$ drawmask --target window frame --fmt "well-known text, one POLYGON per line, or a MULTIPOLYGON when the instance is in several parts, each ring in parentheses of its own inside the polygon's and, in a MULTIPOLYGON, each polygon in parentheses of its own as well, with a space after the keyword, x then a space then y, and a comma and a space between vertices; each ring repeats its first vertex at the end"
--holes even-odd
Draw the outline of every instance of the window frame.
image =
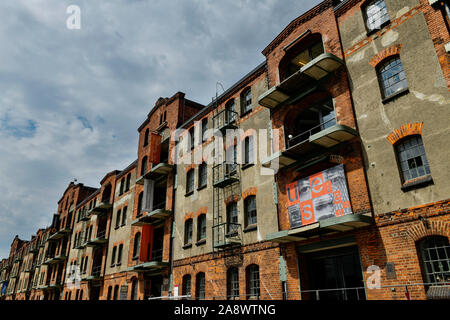
POLYGON ((195 169, 193 168, 189 170, 188 170, 186 174, 186 195, 190 195, 191 194, 194 192, 195 182, 195 169))
POLYGON ((190 218, 185 221, 184 230, 184 244, 185 246, 190 245, 192 244, 193 232, 193 220, 194 219, 190 218))
POLYGON ((260 287, 260 279, 259 266, 255 264, 254 264, 247 266, 246 271, 247 294, 247 300, 255 299, 259 300, 261 296, 260 287), (257 284, 257 286, 253 285, 257 284))
POLYGON ((188 295, 191 296, 191 291, 192 289, 191 284, 192 278, 190 274, 185 274, 182 278, 182 295, 184 296, 188 295))
POLYGON ((138 258, 140 254, 141 240, 141 232, 137 232, 134 236, 133 249, 133 254, 132 259, 136 259, 138 258))
POLYGON ((382 29, 386 26, 390 24, 390 17, 388 9, 385 0, 369 0, 364 3, 364 4, 362 8, 364 24, 367 32, 367 36, 378 31, 382 29), (370 18, 368 14, 368 10, 370 6, 377 2, 377 1, 381 1, 384 3, 384 7, 386 11, 387 16, 387 20, 381 22, 378 28, 374 28, 370 29, 368 25, 369 18, 370 18))
POLYGON ((241 98, 241 117, 249 113, 253 110, 252 87, 246 87, 242 92, 240 96, 241 98), (249 99, 247 98, 250 97, 249 99))
POLYGON ((207 186, 207 164, 204 162, 200 164, 198 168, 198 190, 207 186))
POLYGON ((206 214, 200 214, 197 218, 197 242, 199 242, 205 240, 206 240, 207 227, 206 214))
POLYGON ((198 272, 196 276, 196 286, 195 295, 196 300, 204 300, 206 296, 206 277, 204 272, 198 272))
POLYGON ((398 141, 394 146, 394 150, 398 168, 401 181, 402 185, 408 184, 414 181, 425 179, 426 177, 431 176, 431 170, 426 156, 426 152, 424 144, 421 135, 410 135, 398 141), (420 157, 422 162, 422 166, 425 173, 423 175, 412 177, 411 171, 414 169, 416 170, 417 174, 419 174, 419 167, 409 168, 409 164, 410 160, 415 160, 420 157), (415 153, 419 152, 420 154, 412 158, 406 158, 403 160, 401 153, 404 152, 407 154, 413 149, 415 153), (408 167, 407 171, 404 170, 402 166, 402 162, 405 162, 408 167), (417 139, 416 144, 411 146, 411 140, 417 139), (409 179, 406 179, 405 172, 408 172, 410 175, 409 179), (404 146, 409 142, 410 146, 406 149, 408 147, 404 146), (404 148, 403 151, 399 149, 404 148))
POLYGON ((227 271, 227 300, 234 300, 239 299, 240 294, 239 289, 239 269, 236 267, 229 267, 227 271))
POLYGON ((256 196, 254 195, 250 195, 244 199, 244 203, 245 223, 245 227, 250 227, 257 226, 257 209, 256 196), (252 204, 255 208, 249 208, 252 204), (252 222, 254 223, 249 223, 252 222))
POLYGON ((399 55, 392 55, 381 61, 376 67, 376 72, 382 99, 383 103, 385 103, 389 101, 393 98, 404 93, 408 92, 409 89, 405 70, 403 64, 399 55), (383 74, 389 72, 389 70, 399 66, 401 67, 401 71, 383 80, 383 74), (404 78, 388 86, 385 85, 385 82, 396 77, 401 74, 403 74, 404 78), (398 90, 387 94, 387 90, 404 81, 405 86, 398 90), (392 67, 386 68, 394 62, 394 61, 398 61, 399 63, 392 67))

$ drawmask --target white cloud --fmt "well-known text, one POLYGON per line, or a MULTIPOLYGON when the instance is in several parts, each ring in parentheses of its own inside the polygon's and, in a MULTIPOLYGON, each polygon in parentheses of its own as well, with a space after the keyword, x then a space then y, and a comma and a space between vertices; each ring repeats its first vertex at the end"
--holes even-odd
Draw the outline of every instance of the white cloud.
POLYGON ((170 96, 179 90, 185 92, 188 98, 206 104, 215 94, 216 81, 220 82, 227 88, 265 59, 260 52, 289 22, 320 1, 268 0, 223 1, 201 0, 140 0, 82 1, 54 0, 5 0, 0 2, 2 17, 0 24, 0 62, 0 199, 0 257, 8 256, 10 244, 15 234, 27 240, 36 230, 49 224, 62 193, 73 178, 87 185, 97 186, 101 178, 109 171, 124 168, 136 158, 137 129, 159 96, 170 96), (67 30, 66 25, 66 7, 75 3, 81 7, 81 30, 67 30))

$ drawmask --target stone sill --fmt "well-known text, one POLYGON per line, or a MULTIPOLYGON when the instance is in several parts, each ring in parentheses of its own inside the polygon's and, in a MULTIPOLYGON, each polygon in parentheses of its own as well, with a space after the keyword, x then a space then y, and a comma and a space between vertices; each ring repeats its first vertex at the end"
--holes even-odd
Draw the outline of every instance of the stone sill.
POLYGON ((431 175, 427 175, 425 176, 424 176, 404 182, 401 188, 404 192, 414 189, 421 188, 433 183, 433 179, 432 179, 431 175))

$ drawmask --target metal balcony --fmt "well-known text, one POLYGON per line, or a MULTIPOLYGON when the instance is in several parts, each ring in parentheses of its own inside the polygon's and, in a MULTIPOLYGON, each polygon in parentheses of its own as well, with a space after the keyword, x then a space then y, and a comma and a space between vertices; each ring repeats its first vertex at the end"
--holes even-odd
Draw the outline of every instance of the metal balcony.
POLYGON ((102 245, 108 242, 108 238, 106 236, 106 228, 105 230, 99 231, 97 233, 96 238, 90 239, 86 242, 87 247, 88 246, 95 246, 102 245))
POLYGON ((235 129, 237 128, 236 123, 237 118, 238 120, 238 116, 237 112, 230 110, 225 108, 213 116, 213 128, 222 132, 222 134, 228 129, 235 129))
POLYGON ((274 109, 282 104, 288 104, 292 103, 309 93, 316 88, 317 83, 324 78, 344 65, 344 61, 330 53, 324 53, 311 61, 296 72, 283 81, 277 86, 271 88, 259 97, 259 104, 270 109, 274 109))
POLYGON ((90 275, 86 277, 86 280, 91 281, 97 281, 102 279, 103 277, 101 273, 102 266, 100 265, 93 267, 90 275))
POLYGON ((321 235, 346 232, 354 230, 358 228, 366 227, 374 223, 374 219, 370 216, 359 214, 349 214, 343 216, 324 220, 314 223, 289 230, 284 230, 267 235, 266 240, 274 242, 285 243, 304 240, 321 235))
POLYGON ((238 174, 237 169, 238 171, 238 165, 236 164, 231 164, 224 162, 223 163, 213 166, 213 185, 214 187, 223 188, 234 183, 239 181, 238 174))
POLYGON ((143 212, 147 214, 145 214, 138 217, 130 224, 133 226, 154 225, 158 224, 162 222, 173 214, 171 210, 167 210, 165 209, 166 205, 166 201, 157 205, 155 205, 153 209, 149 212, 144 209, 143 212))
POLYGON ((152 169, 148 172, 141 176, 136 180, 136 184, 144 185, 145 178, 146 179, 158 180, 168 176, 172 171, 173 171, 174 167, 173 165, 168 163, 168 160, 165 160, 152 167, 152 169))
POLYGON ((287 149, 283 151, 274 154, 263 160, 262 165, 266 167, 273 167, 277 160, 279 168, 283 168, 299 161, 306 161, 315 157, 319 157, 325 155, 328 150, 340 144, 359 136, 357 131, 347 126, 338 124, 335 118, 323 123, 322 123, 294 137, 287 139, 287 149))
POLYGON ((225 222, 212 227, 213 235, 213 248, 218 249, 224 249, 239 246, 242 244, 242 240, 241 236, 242 232, 241 228, 241 224, 229 223, 225 222))
POLYGON ((62 228, 55 233, 50 236, 48 240, 56 240, 64 237, 65 236, 70 234, 72 230, 69 225, 68 223, 67 225, 62 228))
POLYGON ((104 214, 114 206, 111 203, 107 202, 102 202, 98 204, 92 209, 87 213, 90 215, 102 215, 104 214))
POLYGON ((91 216, 89 215, 87 210, 84 210, 80 212, 80 221, 86 221, 90 220, 91 216))

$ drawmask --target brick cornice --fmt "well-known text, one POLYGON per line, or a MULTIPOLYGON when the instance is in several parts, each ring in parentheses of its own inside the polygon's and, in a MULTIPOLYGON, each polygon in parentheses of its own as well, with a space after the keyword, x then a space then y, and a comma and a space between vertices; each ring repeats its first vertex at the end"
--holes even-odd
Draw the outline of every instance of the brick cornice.
POLYGON ((397 44, 383 50, 373 57, 369 62, 370 65, 375 68, 381 62, 385 59, 392 56, 399 55, 401 51, 402 45, 403 44, 397 44))
POLYGON ((396 129, 388 135, 387 140, 393 145, 394 145, 399 141, 404 138, 408 136, 417 135, 421 135, 423 127, 423 122, 421 123, 412 123, 404 125, 400 128, 396 129))

